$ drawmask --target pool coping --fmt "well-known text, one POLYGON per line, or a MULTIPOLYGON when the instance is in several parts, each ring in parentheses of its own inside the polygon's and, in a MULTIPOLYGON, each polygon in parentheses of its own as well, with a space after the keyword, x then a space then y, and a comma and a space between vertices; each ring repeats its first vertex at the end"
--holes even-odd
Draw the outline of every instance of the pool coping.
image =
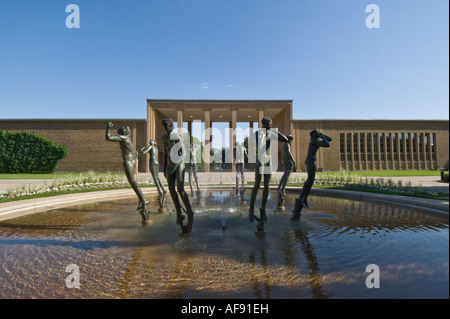
MULTIPOLYGON (((111 201, 136 197, 136 195, 132 189, 107 190, 83 193, 68 194, 32 199, 27 199, 3 203, 0 203, 0 221, 27 215, 72 206, 97 202, 111 201)), ((312 188, 311 194, 321 196, 331 195, 335 197, 352 199, 369 200, 406 206, 423 209, 432 212, 449 216, 449 202, 445 200, 430 199, 396 195, 343 190, 332 189, 312 188)), ((144 195, 153 195, 157 194, 157 188, 142 188, 144 195)), ((208 190, 219 189, 235 189, 231 186, 219 185, 221 186, 208 186, 208 190)), ((290 193, 300 192, 301 188, 297 187, 286 187, 286 191, 290 193)), ((253 188, 248 186, 244 188, 248 191, 253 188)), ((276 186, 269 189, 276 190, 276 186)), ((137 197, 135 202, 138 203, 137 197)))

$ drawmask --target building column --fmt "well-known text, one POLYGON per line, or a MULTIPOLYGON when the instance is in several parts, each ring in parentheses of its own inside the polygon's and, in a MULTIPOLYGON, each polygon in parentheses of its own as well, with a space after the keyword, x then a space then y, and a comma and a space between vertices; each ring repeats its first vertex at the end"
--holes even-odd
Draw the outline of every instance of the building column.
POLYGON ((385 169, 388 170, 388 161, 387 144, 387 134, 385 131, 383 134, 383 150, 385 166, 385 169))
POLYGON ((416 169, 420 170, 421 168, 420 158, 419 143, 419 134, 417 131, 415 134, 414 132, 415 139, 414 144, 415 148, 414 157, 416 160, 416 169))
POLYGON ((182 108, 178 108, 177 111, 177 134, 180 136, 182 136, 183 132, 183 110, 182 108))
POLYGON ((352 172, 355 169, 354 164, 354 133, 350 133, 350 143, 351 159, 350 163, 352 172))
POLYGON ((381 156, 381 141, 382 133, 375 133, 376 135, 377 144, 377 148, 378 152, 377 151, 378 163, 378 170, 382 170, 383 169, 382 165, 381 156))
POLYGON ((357 134, 356 132, 357 143, 357 147, 358 169, 361 170, 362 170, 361 155, 361 144, 360 142, 361 138, 361 134, 364 134, 358 132, 357 134))
POLYGON ((204 110, 205 114, 205 137, 204 154, 205 168, 205 172, 210 172, 210 162, 211 142, 211 125, 210 108, 207 108, 204 110))
POLYGON ((408 156, 406 140, 406 134, 409 134, 407 133, 402 133, 403 139, 402 141, 403 145, 403 153, 404 165, 404 169, 407 170, 409 169, 408 164, 408 156))
POLYGON ((368 146, 367 141, 368 133, 367 132, 363 133, 360 134, 363 134, 364 141, 363 143, 365 152, 364 153, 364 160, 365 164, 364 169, 366 170, 370 169, 368 167, 368 146))
POLYGON ((370 142, 371 154, 372 170, 374 170, 376 169, 375 162, 375 156, 374 137, 374 133, 368 133, 370 136, 370 142))
POLYGON ((396 141, 397 156, 398 168, 400 170, 402 169, 401 160, 401 152, 400 143, 400 132, 397 132, 396 135, 397 136, 396 141))
POLYGON ((390 141, 389 139, 391 154, 390 153, 391 161, 391 169, 394 170, 395 170, 395 164, 394 147, 394 133, 392 132, 388 134, 390 134, 390 141))
MULTIPOLYGON (((155 119, 151 116, 152 111, 152 107, 151 107, 149 102, 147 102, 147 114, 146 131, 145 146, 146 146, 150 145, 151 133, 151 128, 154 123, 155 119)), ((150 173, 150 169, 149 165, 150 157, 148 151, 145 155, 145 173, 150 173)))
POLYGON ((235 131, 236 133, 237 113, 237 109, 232 107, 231 112, 231 117, 232 119, 230 123, 231 128, 230 133, 230 139, 229 137, 230 142, 231 160, 232 172, 236 172, 236 168, 234 164, 235 162, 234 156, 234 152, 233 152, 236 142, 236 136, 235 131))
POLYGON ((249 124, 249 128, 250 132, 249 133, 247 155, 248 153, 248 163, 255 163, 256 161, 255 145, 254 136, 254 130, 253 121, 250 121, 249 124))
POLYGON ((411 162, 411 166, 410 169, 414 169, 415 168, 414 155, 413 141, 414 139, 414 133, 408 133, 409 135, 409 158, 411 162))
POLYGON ((432 134, 430 133, 426 133, 427 139, 427 146, 426 144, 428 155, 429 169, 434 170, 432 169, 436 169, 435 168, 433 164, 432 150, 431 146, 432 142, 432 134))
POLYGON ((426 153, 425 139, 426 133, 421 133, 420 132, 422 145, 421 149, 422 155, 423 167, 426 171, 428 169, 426 153))
POLYGON ((190 137, 192 137, 192 121, 189 121, 187 122, 188 126, 188 132, 190 137))
POLYGON ((262 124, 261 125, 262 120, 264 117, 264 109, 262 108, 258 108, 258 127, 261 128, 261 126, 262 124))
POLYGON ((347 149, 348 151, 347 145, 348 141, 347 140, 347 134, 348 133, 344 132, 344 147, 344 170, 349 170, 348 165, 348 156, 347 149))
POLYGON ((192 145, 191 146, 192 140, 192 121, 187 120, 188 138, 188 144, 189 150, 185 144, 186 151, 188 154, 188 158, 185 160, 191 160, 190 148, 192 145))

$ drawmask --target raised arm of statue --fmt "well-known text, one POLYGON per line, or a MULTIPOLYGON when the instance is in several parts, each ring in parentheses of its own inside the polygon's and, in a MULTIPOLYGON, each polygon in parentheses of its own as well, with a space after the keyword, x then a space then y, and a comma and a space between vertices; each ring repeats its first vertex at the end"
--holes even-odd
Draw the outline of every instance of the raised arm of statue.
POLYGON ((151 145, 150 145, 146 147, 142 147, 140 151, 143 155, 150 151, 151 147, 151 145))
POLYGON ((288 142, 288 138, 284 135, 278 131, 277 134, 278 132, 278 141, 281 142, 288 142))
POLYGON ((110 133, 110 128, 113 127, 113 123, 112 122, 108 122, 106 126, 106 131, 105 138, 107 141, 120 142, 121 140, 120 136, 119 135, 115 135, 110 133))
POLYGON ((318 133, 318 136, 319 138, 314 139, 314 143, 318 146, 323 147, 330 147, 330 143, 328 142, 332 139, 321 133, 318 133))

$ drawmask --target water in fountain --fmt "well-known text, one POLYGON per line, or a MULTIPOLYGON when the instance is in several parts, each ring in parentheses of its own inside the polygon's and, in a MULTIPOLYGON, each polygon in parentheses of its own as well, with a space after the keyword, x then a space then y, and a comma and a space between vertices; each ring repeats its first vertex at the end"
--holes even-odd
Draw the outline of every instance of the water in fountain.
MULTIPOLYGON (((195 216, 193 231, 189 236, 179 236, 174 214, 157 212, 157 197, 148 199, 151 206, 150 223, 142 224, 135 211, 135 199, 84 205, 25 216, 0 222, 0 298, 296 298, 448 298, 448 216, 435 215, 421 209, 363 200, 310 196, 310 209, 302 211, 302 220, 297 223, 290 222, 290 213, 296 197, 289 193, 285 200, 286 212, 269 213, 267 235, 260 237, 254 234, 255 224, 248 221, 248 210, 234 194, 234 188, 210 189, 205 194, 205 203, 194 205, 195 216), (70 263, 80 266, 81 289, 69 289, 65 287, 66 268, 70 263), (368 264, 376 264, 380 266, 382 289, 368 289, 365 284, 368 264)), ((268 200, 267 212, 276 208, 276 199, 268 200)))
POLYGON ((217 189, 209 191, 205 185, 201 191, 201 196, 202 200, 193 205, 196 217, 210 219, 212 223, 211 227, 219 226, 224 232, 226 230, 229 219, 240 219, 243 215, 245 211, 245 207, 240 206, 240 196, 232 196, 231 190, 227 190, 217 189))

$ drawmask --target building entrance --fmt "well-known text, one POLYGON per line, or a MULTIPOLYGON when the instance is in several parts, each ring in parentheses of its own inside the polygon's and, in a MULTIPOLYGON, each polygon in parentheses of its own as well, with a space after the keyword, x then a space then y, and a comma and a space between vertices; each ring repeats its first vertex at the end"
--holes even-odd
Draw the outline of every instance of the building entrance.
MULTIPOLYGON (((219 146, 231 151, 225 154, 225 159, 231 170, 235 169, 232 151, 237 139, 244 139, 242 127, 248 127, 248 132, 253 132, 255 128, 255 123, 261 123, 262 118, 266 116, 271 117, 274 123, 283 134, 291 134, 292 126, 292 100, 173 100, 147 99, 147 123, 146 142, 148 146, 151 139, 156 140, 159 148, 159 155, 161 162, 163 154, 161 139, 163 128, 161 123, 164 118, 170 118, 177 124, 178 134, 182 135, 184 131, 197 138, 198 130, 202 131, 201 140, 204 150, 203 155, 204 171, 211 172, 213 156, 216 156, 214 146, 219 146), (222 139, 221 144, 218 139, 222 139)), ((146 154, 146 168, 145 172, 149 172, 148 159, 146 154)))

